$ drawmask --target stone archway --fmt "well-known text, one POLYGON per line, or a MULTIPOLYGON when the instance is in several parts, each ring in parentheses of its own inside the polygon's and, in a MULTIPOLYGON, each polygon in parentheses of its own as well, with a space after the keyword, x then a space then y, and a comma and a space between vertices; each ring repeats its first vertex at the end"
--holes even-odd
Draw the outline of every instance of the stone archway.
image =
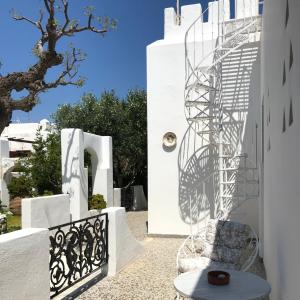
POLYGON ((113 205, 113 179, 112 156, 112 138, 94 135, 95 134, 86 133, 79 129, 63 129, 61 133, 62 161, 62 187, 63 193, 68 193, 70 196, 70 208, 72 220, 77 220, 88 216, 88 182, 87 173, 84 167, 84 150, 87 150, 91 154, 93 181, 93 194, 102 194, 107 203, 108 208, 113 205))

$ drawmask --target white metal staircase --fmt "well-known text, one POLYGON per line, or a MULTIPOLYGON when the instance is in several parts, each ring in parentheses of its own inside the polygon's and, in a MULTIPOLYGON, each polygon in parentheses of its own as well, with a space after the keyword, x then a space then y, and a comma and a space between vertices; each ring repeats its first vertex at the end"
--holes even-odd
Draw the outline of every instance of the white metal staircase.
POLYGON ((200 218, 199 205, 195 210, 191 202, 204 197, 198 195, 204 193, 205 185, 209 180, 214 186, 213 196, 216 204, 215 211, 215 218, 226 219, 241 206, 241 204, 250 199, 258 198, 258 173, 255 164, 250 161, 247 154, 242 152, 242 137, 237 134, 234 143, 228 136, 232 135, 225 127, 223 122, 235 122, 224 105, 222 72, 225 59, 248 43, 255 41, 257 34, 261 29, 261 16, 254 16, 236 20, 223 20, 219 12, 218 32, 212 51, 201 52, 201 58, 197 60, 199 48, 195 39, 199 31, 199 26, 203 26, 203 15, 192 24, 186 33, 185 40, 186 77, 185 90, 185 107, 186 119, 189 126, 181 145, 179 156, 180 179, 183 183, 182 192, 189 202, 190 217, 189 222, 194 223, 200 218), (204 167, 209 160, 208 151, 215 158, 215 164, 207 171, 204 167), (187 183, 191 178, 198 178, 199 182, 187 183), (188 193, 186 189, 194 189, 188 193))

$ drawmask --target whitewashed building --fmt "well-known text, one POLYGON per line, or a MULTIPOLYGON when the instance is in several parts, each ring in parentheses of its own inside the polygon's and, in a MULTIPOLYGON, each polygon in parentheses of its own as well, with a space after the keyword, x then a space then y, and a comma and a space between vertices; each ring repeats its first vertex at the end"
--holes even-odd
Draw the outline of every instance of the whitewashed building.
POLYGON ((32 144, 36 138, 37 131, 40 131, 41 136, 45 137, 53 130, 53 126, 47 119, 43 119, 38 123, 10 123, 4 130, 1 134, 1 138, 6 138, 9 142, 9 149, 11 157, 17 157, 21 156, 28 155, 28 153, 32 152, 33 150, 32 144))
POLYGON ((299 112, 300 46, 299 25, 300 2, 296 0, 235 0, 235 6, 230 8, 230 0, 211 1, 206 12, 200 4, 181 7, 180 19, 173 8, 166 8, 165 15, 164 39, 147 46, 148 121, 148 155, 149 175, 148 184, 149 234, 187 235, 205 223, 208 218, 227 217, 253 226, 260 237, 261 255, 264 259, 268 279, 272 287, 271 299, 298 299, 300 294, 298 270, 300 266, 298 255, 300 248, 300 222, 298 215, 300 211, 299 190, 300 162, 297 156, 300 144, 300 129, 299 112))
POLYGON ((0 197, 2 205, 9 206, 9 192, 7 186, 11 180, 13 172, 11 172, 13 169, 16 161, 21 157, 28 156, 33 150, 33 142, 35 141, 38 131, 45 138, 50 132, 54 130, 54 126, 50 124, 49 120, 44 119, 37 123, 12 123, 4 129, 1 135, 0 140, 0 197))

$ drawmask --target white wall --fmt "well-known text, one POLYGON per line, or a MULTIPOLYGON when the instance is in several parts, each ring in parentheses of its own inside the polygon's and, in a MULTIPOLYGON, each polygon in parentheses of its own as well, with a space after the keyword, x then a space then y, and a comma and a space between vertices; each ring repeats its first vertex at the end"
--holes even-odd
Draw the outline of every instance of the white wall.
POLYGON ((48 300, 50 293, 49 260, 49 234, 47 229, 24 229, 0 236, 0 296, 1 300, 23 300, 27 299, 34 300, 48 300))
MULTIPOLYGON (((1 137, 11 138, 22 139, 29 141, 35 141, 37 132, 39 129, 43 137, 46 137, 52 130, 53 132, 53 127, 48 120, 44 119, 37 123, 12 123, 7 126, 1 134, 1 137)), ((26 143, 11 141, 9 141, 9 147, 10 151, 33 151, 32 143, 26 143)))
POLYGON ((87 173, 84 168, 84 152, 85 148, 91 155, 93 168, 93 194, 102 194, 107 202, 108 207, 113 204, 113 182, 112 159, 112 141, 111 137, 104 137, 86 133, 79 129, 62 129, 61 134, 62 160, 62 187, 63 193, 70 195, 70 208, 73 221, 86 217, 87 217, 88 207, 88 182, 87 173))
MULTIPOLYGON (((109 254, 108 269, 108 276, 114 276, 124 267, 130 262, 142 253, 144 249, 141 243, 137 241, 131 232, 128 226, 126 217, 125 208, 117 207, 113 207, 102 210, 101 213, 108 213, 109 226, 108 229, 108 250, 109 254)), ((97 211, 90 211, 91 215, 97 214, 97 211)))
POLYGON ((8 170, 14 165, 13 160, 9 158, 9 143, 7 139, 2 137, 0 139, 0 198, 3 206, 4 204, 8 210, 9 206, 9 192, 7 186, 6 178, 7 170, 8 170))
MULTIPOLYGON (((186 29, 201 15, 201 6, 197 5, 182 6, 182 26, 175 25, 175 13, 173 9, 169 8, 165 10, 165 29, 164 40, 157 41, 147 47, 147 62, 148 128, 148 186, 149 234, 190 234, 189 217, 189 202, 187 198, 182 197, 188 187, 182 183, 182 177, 179 178, 179 169, 182 168, 179 156, 181 143, 185 143, 189 138, 187 131, 188 125, 185 114, 184 101, 185 75, 185 48, 184 41, 186 29), (166 149, 162 143, 163 135, 167 132, 174 132, 177 137, 177 146, 173 149, 166 149)), ((195 52, 196 66, 199 61, 215 48, 215 39, 218 35, 217 18, 217 2, 209 5, 209 15, 208 22, 202 23, 201 17, 196 23, 195 36, 192 34, 187 37, 187 49, 191 55, 195 52), (196 42, 192 42, 194 38, 196 42)), ((241 71, 236 89, 236 98, 240 98, 249 106, 250 93, 259 94, 259 80, 254 81, 251 91, 244 97, 240 85, 248 71, 247 77, 259 77, 259 65, 252 75, 252 68, 258 57, 258 52, 249 60, 249 55, 244 63, 240 62, 236 69, 241 71)), ((238 220, 252 224, 258 231, 257 200, 253 205, 245 204, 241 213, 249 212, 247 220, 243 217, 238 220)), ((229 1, 223 1, 225 14, 224 19, 229 20, 229 1)), ((201 63, 203 67, 207 66, 213 58, 212 54, 208 59, 201 63)), ((191 174, 195 177, 189 180, 193 186, 192 181, 199 181, 199 174, 191 174)), ((235 98, 231 105, 234 111, 236 102, 235 98)), ((253 43, 250 47, 258 48, 258 43, 253 43)), ((237 118, 241 118, 238 112, 232 112, 237 118)), ((242 15, 241 8, 237 7, 238 13, 242 15)), ((255 95, 255 101, 259 101, 259 97, 255 95)), ((252 150, 245 146, 245 150, 252 150)), ((198 170, 204 167, 199 165, 198 170)), ((236 53, 231 57, 240 55, 236 53)), ((257 1, 252 1, 258 6, 257 1)))
POLYGON ((24 198, 22 201, 22 228, 48 228, 70 222, 70 199, 69 195, 56 195, 52 196, 47 196, 32 198, 24 198))
POLYGON ((162 139, 164 134, 169 131, 174 132, 177 136, 177 140, 180 141, 185 133, 186 121, 184 113, 184 45, 182 40, 181 43, 169 43, 166 41, 159 41, 147 47, 147 92, 148 136, 148 203, 149 233, 181 234, 185 234, 188 228, 180 219, 178 204, 178 172, 177 161, 179 144, 173 152, 168 152, 163 149, 162 139))
MULTIPOLYGON (((201 6, 197 4, 182 7, 182 25, 178 26, 170 15, 174 15, 174 10, 171 8, 165 10, 165 36, 164 40, 157 41, 147 47, 147 91, 148 135, 148 201, 149 233, 154 234, 189 234, 189 225, 182 222, 178 192, 179 185, 178 170, 178 156, 181 142, 185 134, 187 127, 187 123, 185 115, 184 106, 185 66, 185 52, 184 39, 186 30, 201 14, 201 6), (177 137, 177 145, 175 149, 169 150, 165 148, 162 143, 163 135, 168 132, 174 132, 177 137)), ((202 23, 200 18, 197 34, 197 49, 204 49, 206 54, 212 49, 215 41, 211 41, 211 35, 204 37, 203 48, 200 42, 203 25, 203 32, 213 27, 212 23, 202 23)), ((200 59, 200 51, 197 58, 200 59)))
POLYGON ((271 300, 292 300, 299 299, 300 292, 299 277, 300 262, 299 258, 300 246, 300 220, 299 216, 300 208, 299 196, 300 192, 299 180, 300 176, 300 161, 299 157, 300 141, 300 87, 299 83, 300 73, 300 42, 299 33, 300 21, 299 17, 300 11, 300 2, 296 0, 289 0, 289 17, 286 21, 287 0, 265 0, 265 8, 263 39, 262 70, 262 93, 261 97, 264 101, 265 112, 264 125, 264 241, 264 260, 267 272, 267 277, 272 287, 272 293, 271 300), (291 100, 293 112, 293 123, 289 126, 289 116, 291 100), (292 43, 293 53, 293 64, 290 69, 290 47, 292 43), (286 83, 283 82, 284 61, 286 70, 286 83), (283 133, 284 110, 285 112, 286 129, 283 133))

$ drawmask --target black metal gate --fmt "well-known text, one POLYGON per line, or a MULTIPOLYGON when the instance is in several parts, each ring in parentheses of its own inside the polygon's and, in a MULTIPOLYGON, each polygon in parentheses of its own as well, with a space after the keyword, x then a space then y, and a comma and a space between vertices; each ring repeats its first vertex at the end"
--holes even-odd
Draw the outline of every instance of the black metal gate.
POLYGON ((105 213, 91 217, 49 228, 50 234, 50 298, 54 297, 92 273, 104 267, 108 262, 108 215, 105 213))

